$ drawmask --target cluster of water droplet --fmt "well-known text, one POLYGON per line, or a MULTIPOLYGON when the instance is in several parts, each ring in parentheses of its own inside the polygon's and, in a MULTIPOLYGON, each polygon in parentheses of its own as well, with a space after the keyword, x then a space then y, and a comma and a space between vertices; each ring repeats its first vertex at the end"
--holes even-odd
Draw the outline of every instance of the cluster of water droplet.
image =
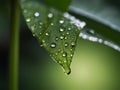
POLYGON ((87 24, 83 21, 81 21, 77 19, 73 16, 66 12, 63 14, 64 17, 70 20, 70 23, 75 25, 79 28, 85 28, 83 27, 87 24))

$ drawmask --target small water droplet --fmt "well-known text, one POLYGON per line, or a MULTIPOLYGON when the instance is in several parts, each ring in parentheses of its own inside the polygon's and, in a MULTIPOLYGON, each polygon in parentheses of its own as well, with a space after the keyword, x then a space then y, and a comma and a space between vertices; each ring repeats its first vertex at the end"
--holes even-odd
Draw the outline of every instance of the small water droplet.
POLYGON ((65 63, 68 61, 64 60, 64 64, 65 63))
POLYGON ((63 40, 65 38, 62 36, 60 36, 60 39, 63 40))
POLYGON ((55 55, 58 55, 58 53, 55 53, 55 55))
POLYGON ((38 24, 43 25, 43 23, 41 22, 38 24))
POLYGON ((34 15, 36 17, 38 17, 40 15, 39 12, 35 12, 34 15))
POLYGON ((53 48, 57 47, 56 46, 56 44, 55 43, 51 43, 50 47, 53 48))
POLYGON ((43 33, 40 32, 39 34, 41 35, 43 33))
POLYGON ((45 43, 45 40, 42 40, 42 43, 45 43))
POLYGON ((55 25, 53 24, 55 23, 51 23, 51 26, 55 25))
POLYGON ((53 16, 52 12, 51 14, 50 12, 48 15, 48 18, 52 18, 53 16))
POLYGON ((64 20, 60 20, 59 23, 62 24, 64 23, 64 20))
POLYGON ((59 61, 57 62, 60 64, 63 62, 59 61))
POLYGON ((35 37, 35 34, 33 34, 33 37, 35 37))
POLYGON ((60 39, 57 37, 54 39, 57 41, 60 39))
POLYGON ((73 48, 75 46, 75 42, 72 42, 71 45, 73 48))
POLYGON ((70 56, 72 57, 74 55, 71 54, 70 56))
POLYGON ((63 32, 65 30, 62 28, 60 28, 60 32, 63 32))
POLYGON ((65 52, 61 55, 64 57, 68 56, 67 55, 67 53, 65 52))
POLYGON ((65 74, 68 75, 72 72, 71 71, 70 67, 65 65, 66 66, 62 67, 65 74))
POLYGON ((28 18, 27 17, 26 22, 30 22, 31 20, 32 19, 28 18))
POLYGON ((71 28, 68 28, 68 30, 71 30, 71 28))
POLYGON ((69 35, 71 33, 67 32, 66 34, 69 35))
POLYGON ((65 43, 65 47, 69 46, 68 45, 68 43, 65 43))
POLYGON ((67 36, 65 36, 65 41, 67 38, 67 36))
POLYGON ((46 33, 45 35, 48 36, 50 34, 46 33))

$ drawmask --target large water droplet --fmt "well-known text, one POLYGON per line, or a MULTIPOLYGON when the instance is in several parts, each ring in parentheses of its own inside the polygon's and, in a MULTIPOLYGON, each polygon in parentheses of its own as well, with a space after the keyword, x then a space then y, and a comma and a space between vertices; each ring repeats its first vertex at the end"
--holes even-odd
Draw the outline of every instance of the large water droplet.
POLYGON ((53 48, 57 47, 56 46, 56 44, 55 43, 51 43, 50 47, 53 48))
POLYGON ((39 12, 35 12, 34 15, 36 17, 38 17, 40 15, 39 12))
POLYGON ((71 28, 68 28, 68 30, 71 30, 71 28))

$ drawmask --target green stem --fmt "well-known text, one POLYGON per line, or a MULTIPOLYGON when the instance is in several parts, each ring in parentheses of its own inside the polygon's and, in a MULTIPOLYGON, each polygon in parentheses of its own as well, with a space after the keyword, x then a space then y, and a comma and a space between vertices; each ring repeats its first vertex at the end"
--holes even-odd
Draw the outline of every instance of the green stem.
POLYGON ((9 56, 10 54, 9 59, 9 90, 18 90, 18 69, 19 55, 19 9, 18 0, 11 0, 11 24, 10 39, 10 51, 9 56))

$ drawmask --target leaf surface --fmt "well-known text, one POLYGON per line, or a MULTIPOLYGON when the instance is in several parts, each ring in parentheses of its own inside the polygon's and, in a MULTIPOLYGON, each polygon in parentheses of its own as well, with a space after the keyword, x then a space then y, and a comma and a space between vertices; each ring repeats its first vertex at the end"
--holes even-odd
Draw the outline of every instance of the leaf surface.
POLYGON ((23 1, 21 2, 21 6, 23 13, 24 16, 26 21, 29 28, 33 34, 44 48, 48 51, 52 58, 63 67, 64 72, 68 74, 71 72, 70 67, 70 66, 75 49, 76 44, 77 40, 79 34, 81 29, 85 24, 85 22, 82 22, 67 13, 62 13, 53 8, 49 7, 47 7, 39 2, 33 0, 26 0, 28 1, 23 1))

